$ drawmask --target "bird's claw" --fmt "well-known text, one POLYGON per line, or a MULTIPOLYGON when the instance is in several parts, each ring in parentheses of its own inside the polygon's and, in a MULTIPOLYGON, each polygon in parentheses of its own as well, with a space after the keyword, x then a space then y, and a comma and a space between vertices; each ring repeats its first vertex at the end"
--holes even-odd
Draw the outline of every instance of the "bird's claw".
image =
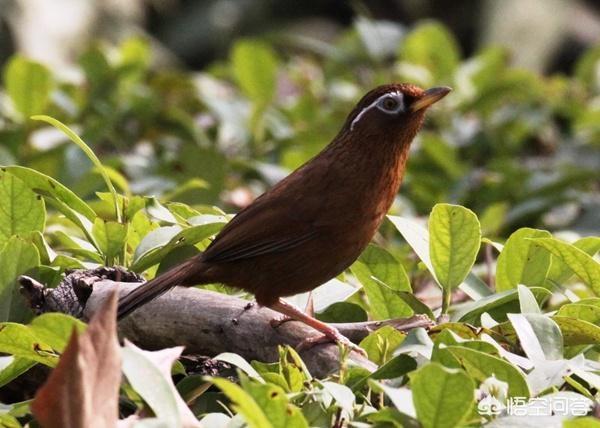
POLYGON ((343 346, 350 348, 350 350, 358 353, 362 356, 366 358, 367 354, 365 350, 350 341, 350 340, 338 333, 330 335, 325 334, 318 336, 309 337, 303 340, 296 346, 296 350, 299 352, 312 348, 314 346, 325 343, 337 343, 343 346))
POLYGON ((277 328, 283 324, 289 321, 293 321, 294 319, 286 315, 282 315, 274 318, 270 320, 270 324, 272 328, 277 328))

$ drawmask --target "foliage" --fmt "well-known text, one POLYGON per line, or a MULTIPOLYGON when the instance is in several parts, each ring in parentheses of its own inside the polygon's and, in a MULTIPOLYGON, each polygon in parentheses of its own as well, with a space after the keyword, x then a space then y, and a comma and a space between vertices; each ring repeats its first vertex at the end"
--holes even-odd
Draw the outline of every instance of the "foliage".
MULTIPOLYGON (((600 246, 593 210, 599 169, 594 165, 599 145, 597 48, 581 58, 573 76, 540 76, 510 67, 504 51, 491 46, 464 60, 452 35, 436 22, 414 27, 390 52, 374 51, 377 23, 363 20, 333 46, 286 45, 246 39, 233 46, 231 58, 199 74, 154 69, 148 43, 134 38, 117 48, 93 46, 78 59, 84 84, 62 80, 41 65, 19 56, 10 61, 4 72, 5 99, 0 125, 0 268, 0 386, 9 385, 35 365, 56 366, 73 328, 84 329, 83 323, 61 314, 34 315, 25 307, 14 282, 19 275, 27 273, 48 285, 56 285, 68 269, 120 264, 149 277, 204 249, 230 217, 213 203, 232 211, 316 153, 332 138, 359 95, 376 84, 405 79, 422 85, 451 84, 456 90, 433 114, 415 144, 402 193, 376 240, 343 276, 315 291, 318 317, 334 323, 425 314, 445 321, 428 332, 419 328, 405 335, 385 326, 360 343, 378 368, 372 375, 346 364, 328 379, 313 379, 294 350, 282 346, 278 363, 248 362, 233 354, 221 357, 239 368, 237 379, 200 378, 180 368, 175 387, 163 362, 177 360, 179 349, 169 350, 160 367, 157 356, 127 344, 122 350, 124 381, 120 393, 121 409, 145 410, 160 418, 196 418, 208 426, 338 426, 348 422, 382 426, 453 427, 517 423, 506 414, 508 404, 523 410, 529 397, 545 403, 578 402, 587 413, 600 388, 600 265, 596 257, 600 246)), ((0 405, 0 424, 18 427, 32 419, 28 402, 0 405)), ((554 414, 550 422, 560 427, 567 416, 554 414)), ((591 422, 571 419, 566 427, 591 422)))

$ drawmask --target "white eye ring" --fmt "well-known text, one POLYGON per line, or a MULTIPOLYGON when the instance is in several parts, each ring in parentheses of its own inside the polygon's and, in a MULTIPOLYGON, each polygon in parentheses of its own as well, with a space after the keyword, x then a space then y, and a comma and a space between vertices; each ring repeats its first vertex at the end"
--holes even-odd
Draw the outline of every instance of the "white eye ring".
POLYGON ((391 95, 387 95, 380 98, 376 105, 378 109, 386 113, 390 113, 394 114, 399 112, 403 110, 403 102, 402 98, 397 96, 391 95))
POLYGON ((373 108, 376 108, 383 112, 387 114, 396 114, 405 110, 404 103, 404 95, 400 92, 392 92, 381 96, 371 104, 359 112, 351 123, 350 130, 351 132, 354 128, 354 127, 360 120, 364 114, 373 108), (394 100, 397 104, 394 110, 389 110, 385 108, 384 103, 386 99, 390 99, 394 100))

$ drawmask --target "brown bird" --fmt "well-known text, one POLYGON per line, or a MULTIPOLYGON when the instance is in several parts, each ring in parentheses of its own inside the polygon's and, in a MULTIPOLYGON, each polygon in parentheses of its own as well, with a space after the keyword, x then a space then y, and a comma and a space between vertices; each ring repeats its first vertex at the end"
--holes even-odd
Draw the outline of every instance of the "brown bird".
POLYGON ((238 214, 227 224, 203 253, 189 259, 165 273, 145 283, 120 299, 118 313, 119 319, 175 286, 191 286, 212 283, 221 283, 253 293, 259 305, 268 307, 290 318, 303 322, 324 334, 308 341, 332 340, 352 346, 336 329, 304 313, 280 298, 309 291, 341 273, 355 261, 373 237, 392 203, 403 177, 410 144, 422 125, 426 109, 449 93, 451 89, 445 86, 424 90, 411 84, 390 84, 375 88, 364 96, 350 114, 340 132, 324 150, 262 195, 238 214))

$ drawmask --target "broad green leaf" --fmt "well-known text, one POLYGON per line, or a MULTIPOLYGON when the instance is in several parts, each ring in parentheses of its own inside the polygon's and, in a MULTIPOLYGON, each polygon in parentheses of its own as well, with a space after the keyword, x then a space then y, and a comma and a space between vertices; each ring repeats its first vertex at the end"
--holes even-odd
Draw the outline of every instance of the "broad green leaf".
POLYGON ((396 291, 411 292, 408 276, 402 266, 388 251, 374 245, 369 245, 357 260, 351 267, 352 272, 363 286, 368 298, 372 316, 376 319, 388 319, 408 316, 413 313, 410 307, 396 291))
POLYGON ((276 87, 277 59, 275 54, 269 46, 259 41, 245 40, 240 40, 234 45, 231 60, 234 75, 238 83, 246 95, 255 102, 263 105, 269 102, 274 96, 276 87))
MULTIPOLYGON (((552 256, 551 266, 547 276, 547 280, 559 285, 560 285, 567 281, 574 273, 561 259, 555 256, 552 256)), ((572 245, 583 251, 592 257, 600 250, 600 237, 592 236, 582 238, 574 242, 572 245)))
POLYGON ((58 363, 58 354, 54 352, 51 346, 41 340, 28 326, 21 324, 7 322, 0 324, 0 352, 12 355, 16 357, 23 358, 34 361, 53 367, 58 363))
POLYGON ((521 397, 530 398, 530 392, 524 374, 517 368, 503 359, 475 350, 460 346, 450 346, 446 348, 460 363, 471 377, 478 382, 482 382, 488 378, 493 376, 509 385, 508 397, 521 397))
POLYGON ((201 241, 214 235, 222 228, 225 223, 223 221, 188 227, 182 230, 179 226, 169 226, 156 229, 151 232, 142 241, 135 252, 133 265, 129 268, 133 271, 141 272, 158 263, 171 251, 176 248, 186 245, 194 245, 201 241))
POLYGON ((563 423, 562 428, 600 428, 600 421, 596 417, 590 416, 586 416, 588 417, 583 417, 571 419, 564 420, 563 423))
POLYGON ((534 243, 530 238, 542 238, 551 237, 550 232, 527 228, 521 228, 510 235, 503 249, 498 258, 496 273, 496 287, 497 291, 503 291, 516 288, 518 284, 523 284, 529 286, 540 286, 544 283, 550 264, 550 255, 542 248, 534 243))
POLYGON ((324 310, 321 312, 316 313, 316 318, 327 323, 354 322, 363 322, 368 320, 368 316, 365 310, 360 306, 356 304, 347 302, 337 302, 330 305, 324 310))
POLYGON ((308 428, 308 425, 300 409, 289 402, 284 390, 275 385, 261 383, 251 380, 244 376, 241 376, 241 385, 245 392, 247 392, 264 413, 273 428, 308 428))
MULTIPOLYGON (((500 322, 506 321, 508 313, 515 313, 520 311, 520 306, 518 293, 516 289, 512 289, 486 297, 477 301, 467 303, 461 306, 459 310, 450 315, 453 321, 458 321, 472 324, 479 325, 481 315, 486 312, 494 319, 500 322)), ((539 304, 547 299, 552 293, 546 289, 538 287, 528 288, 534 295, 539 304)))
POLYGON ((7 359, 11 360, 10 363, 0 368, 0 387, 1 387, 11 382, 19 376, 24 373, 37 364, 37 362, 26 358, 8 356, 6 357, 0 357, 0 359, 7 359))
POLYGON ((100 173, 105 183, 113 197, 116 218, 118 222, 122 222, 122 210, 118 203, 119 199, 116 191, 107 173, 102 164, 91 148, 73 131, 67 126, 61 122, 49 116, 43 115, 32 116, 32 119, 46 122, 63 132, 68 138, 80 148, 94 165, 100 173))
POLYGON ((23 181, 28 187, 36 193, 46 197, 50 197, 58 200, 67 205, 72 209, 80 214, 84 215, 89 221, 94 221, 96 215, 92 208, 69 189, 54 179, 36 170, 20 166, 15 165, 1 168, 7 172, 23 181))
MULTIPOLYGON (((53 207, 76 225, 84 234, 90 246, 89 250, 98 253, 98 245, 96 242, 92 232, 93 226, 93 222, 83 215, 74 210, 68 205, 57 199, 48 199, 48 204, 53 207)), ((57 231, 63 233, 62 231, 57 231)))
POLYGON ((240 386, 224 378, 213 377, 215 378, 207 378, 223 392, 232 403, 231 405, 234 410, 242 416, 250 428, 274 428, 274 427, 269 420, 261 408, 248 392, 244 391, 240 386))
POLYGON ((62 352, 66 346, 74 330, 76 330, 80 333, 84 331, 86 327, 85 323, 71 316, 61 313, 45 313, 33 319, 29 325, 34 334, 58 352, 62 352))
POLYGON ((19 422, 17 418, 9 414, 4 413, 0 413, 0 425, 4 428, 22 428, 22 426, 19 422))
POLYGON ((433 22, 428 22, 419 25, 405 37, 400 50, 400 58, 404 61, 417 65, 423 66, 433 74, 435 81, 442 82, 448 82, 452 78, 453 74, 459 63, 460 57, 458 44, 451 33, 441 24, 433 22))
POLYGON ((429 220, 429 250, 432 264, 437 278, 443 288, 451 290, 459 286, 466 277, 473 265, 480 247, 481 235, 480 225, 476 215, 471 211, 461 206, 446 204, 437 204, 432 210, 429 220))
POLYGON ((15 235, 8 241, 0 252, 0 321, 9 321, 24 322, 28 321, 32 314, 31 310, 20 292, 17 282, 18 277, 33 268, 37 267, 40 263, 38 250, 36 249, 35 245, 15 235))
POLYGON ((383 364, 390 360, 394 351, 405 339, 406 335, 400 332, 391 326, 384 326, 371 333, 361 341, 359 346, 367 352, 369 359, 379 365, 383 364))
MULTIPOLYGON (((401 234, 430 272, 438 284, 440 283, 436 276, 430 257, 429 248, 429 231, 415 220, 401 217, 388 215, 387 217, 401 234)), ((460 285, 460 289, 473 299, 478 300, 482 298, 493 294, 486 284, 482 282, 479 278, 472 273, 469 273, 465 281, 460 285)))
POLYGON ((424 314, 428 316, 431 320, 435 320, 435 316, 429 307, 418 299, 412 292, 398 291, 397 290, 396 294, 401 297, 408 306, 412 309, 415 314, 424 314))
POLYGON ((15 108, 25 120, 34 114, 39 114, 44 112, 49 102, 51 93, 53 86, 52 77, 50 71, 41 64, 27 59, 17 54, 11 59, 6 67, 4 78, 6 91, 10 98, 15 108))
POLYGON ((531 240, 543 247, 563 262, 586 284, 591 288, 596 295, 600 295, 600 264, 585 252, 574 246, 565 242, 551 238, 539 238, 531 240))
POLYGON ((448 369, 436 363, 429 363, 410 375, 410 383, 413 395, 413 401, 419 421, 424 428, 448 428, 460 426, 462 422, 469 414, 474 404, 474 397, 475 383, 463 370, 448 369))
POLYGON ((150 231, 147 235, 144 236, 139 244, 136 248, 133 257, 134 264, 143 257, 152 251, 160 248, 164 246, 176 236, 183 229, 179 226, 163 226, 150 231))
POLYGON ((306 366, 295 349, 289 346, 278 346, 279 358, 279 373, 282 374, 288 385, 290 392, 299 392, 305 387, 305 383, 311 381, 312 377, 306 366))
POLYGON ((591 323, 596 325, 600 324, 600 306, 591 305, 587 304, 582 304, 579 302, 575 303, 563 305, 559 310, 556 315, 559 316, 568 317, 583 320, 591 323))
POLYGON ((20 179, 6 173, 0 173, 0 246, 7 242, 14 235, 24 235, 33 231, 42 231, 44 227, 46 213, 43 200, 37 195, 20 179))
POLYGON ((354 391, 358 391, 369 379, 380 380, 397 378, 415 370, 417 366, 416 360, 405 354, 401 354, 394 357, 381 366, 374 372, 360 379, 356 383, 352 383, 351 386, 354 391))
POLYGON ((97 218, 94 223, 92 232, 102 254, 106 261, 105 264, 109 266, 113 264, 115 260, 123 262, 124 253, 128 230, 128 225, 111 221, 107 221, 97 218))
POLYGON ((597 345, 600 341, 600 327, 597 326, 585 320, 562 316, 554 316, 552 319, 554 320, 561 330, 565 346, 588 345, 597 345))

